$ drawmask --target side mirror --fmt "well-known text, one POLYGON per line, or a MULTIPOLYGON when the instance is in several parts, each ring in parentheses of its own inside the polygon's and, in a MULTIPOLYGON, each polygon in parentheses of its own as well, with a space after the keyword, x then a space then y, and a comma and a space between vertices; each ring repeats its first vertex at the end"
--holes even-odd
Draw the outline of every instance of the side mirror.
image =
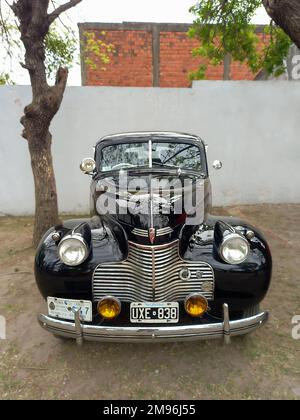
POLYGON ((92 174, 94 171, 96 167, 96 163, 94 159, 90 158, 86 158, 81 162, 80 167, 81 171, 86 174, 92 174))
POLYGON ((221 161, 217 160, 216 159, 213 163, 213 167, 215 170, 219 170, 222 169, 223 165, 221 161))

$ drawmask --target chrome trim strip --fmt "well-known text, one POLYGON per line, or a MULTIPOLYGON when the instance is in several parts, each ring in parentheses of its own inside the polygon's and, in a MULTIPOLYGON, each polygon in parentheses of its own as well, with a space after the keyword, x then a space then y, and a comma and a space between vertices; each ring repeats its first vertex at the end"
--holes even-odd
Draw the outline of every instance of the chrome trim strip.
MULTIPOLYGON (((167 235, 172 233, 173 231, 174 230, 170 227, 164 227, 166 228, 157 229, 156 231, 156 235, 157 237, 167 235)), ((149 237, 149 231, 136 228, 135 227, 132 231, 132 234, 137 235, 135 236, 149 237)))
MULTIPOLYGON (((150 229, 154 229, 154 203, 153 196, 152 179, 152 174, 149 175, 149 180, 150 186, 149 184, 150 192, 150 203, 149 201, 150 209, 150 229)), ((152 145, 151 147, 151 154, 152 152, 152 145)))
POLYGON ((152 251, 152 289, 153 297, 153 301, 154 303, 156 299, 155 298, 156 281, 155 272, 155 252, 153 248, 152 251))
POLYGON ((151 169, 153 166, 153 160, 152 145, 152 138, 150 137, 148 145, 149 147, 149 168, 151 169))
MULTIPOLYGON (((150 204, 149 202, 150 210, 150 229, 153 229, 154 227, 154 217, 153 210, 154 212, 153 205, 153 198, 152 179, 152 174, 149 175, 149 180, 150 186, 149 184, 150 192, 150 204)), ((150 136, 149 143, 149 168, 152 169, 153 167, 153 158, 152 143, 152 139, 150 136)))
POLYGON ((149 237, 149 232, 146 230, 144 230, 135 228, 132 230, 132 234, 137 235, 135 236, 149 237))
MULTIPOLYGON (((182 341, 194 341, 204 339, 209 339, 224 338, 224 322, 218 323, 184 326, 150 327, 110 327, 81 324, 82 336, 84 341, 93 341, 134 342, 159 342, 182 341)), ((244 335, 253 332, 267 322, 268 318, 268 312, 263 312, 252 317, 237 320, 229 322, 230 334, 232 336, 244 335)), ((69 322, 56 319, 43 314, 39 314, 38 319, 41 326, 48 331, 54 334, 76 339, 76 331, 74 322, 69 322)))
POLYGON ((165 227, 167 228, 158 229, 156 233, 156 236, 162 236, 170 234, 174 231, 173 230, 171 227, 165 227))

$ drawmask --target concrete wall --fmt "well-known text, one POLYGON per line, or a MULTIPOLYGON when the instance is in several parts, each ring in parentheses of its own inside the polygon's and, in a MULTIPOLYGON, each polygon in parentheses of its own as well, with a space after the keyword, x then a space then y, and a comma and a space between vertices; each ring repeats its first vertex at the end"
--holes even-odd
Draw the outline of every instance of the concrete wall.
MULTIPOLYGON (((89 206, 89 178, 80 173, 79 164, 82 158, 92 155, 92 147, 101 136, 124 131, 147 130, 164 130, 181 131, 199 134, 209 145, 208 159, 210 166, 215 158, 222 160, 225 167, 220 172, 211 171, 215 205, 294 202, 300 202, 299 166, 300 162, 300 91, 298 82, 197 82, 192 89, 130 88, 96 87, 72 87, 67 89, 63 105, 52 126, 53 140, 53 152, 58 188, 60 211, 85 212, 89 206)), ((27 142, 20 137, 21 128, 18 122, 24 107, 30 100, 30 87, 0 87, 0 212, 11 214, 26 214, 34 212, 34 191, 27 142)))

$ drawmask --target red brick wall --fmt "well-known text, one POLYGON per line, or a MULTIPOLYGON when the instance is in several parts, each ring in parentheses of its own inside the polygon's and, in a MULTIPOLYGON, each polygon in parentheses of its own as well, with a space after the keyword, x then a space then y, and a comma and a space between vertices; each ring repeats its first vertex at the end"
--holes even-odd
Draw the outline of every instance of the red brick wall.
MULTIPOLYGON (((202 64, 206 63, 205 59, 193 57, 191 53, 193 49, 199 46, 199 42, 195 39, 191 39, 183 32, 161 32, 160 37, 160 85, 163 87, 188 87, 191 83, 188 78, 189 71, 190 72, 197 69, 202 64)), ((207 77, 210 80, 216 80, 223 79, 223 66, 208 66, 207 77)))
POLYGON ((106 44, 112 44, 116 51, 111 55, 109 64, 105 66, 105 70, 103 70, 103 64, 97 62, 97 58, 93 57, 93 61, 99 66, 96 70, 84 64, 86 68, 86 85, 115 86, 152 86, 152 33, 144 31, 107 31, 104 38, 101 34, 101 31, 93 31, 98 36, 105 39, 106 44))
MULTIPOLYGON (((105 70, 102 69, 103 65, 100 63, 96 71, 83 63, 83 85, 90 85, 113 86, 128 86, 147 87, 153 85, 153 40, 151 24, 144 24, 148 26, 145 30, 131 29, 127 29, 129 24, 125 24, 125 29, 106 29, 108 24, 104 24, 102 29, 100 22, 94 30, 89 23, 88 30, 94 32, 103 39, 102 31, 105 31, 105 42, 113 44, 116 51, 111 57, 111 62, 107 65, 105 70)), ((159 74, 161 87, 187 87, 191 84, 188 78, 188 73, 198 68, 201 63, 206 63, 205 59, 192 56, 191 51, 198 46, 198 41, 187 36, 186 31, 165 31, 162 28, 160 35, 159 74)), ((231 75, 233 80, 251 80, 255 77, 246 65, 235 62, 232 62, 231 75)), ((222 80, 223 76, 223 65, 217 66, 208 65, 207 80, 222 80)), ((122 24, 118 25, 123 28, 122 24)))

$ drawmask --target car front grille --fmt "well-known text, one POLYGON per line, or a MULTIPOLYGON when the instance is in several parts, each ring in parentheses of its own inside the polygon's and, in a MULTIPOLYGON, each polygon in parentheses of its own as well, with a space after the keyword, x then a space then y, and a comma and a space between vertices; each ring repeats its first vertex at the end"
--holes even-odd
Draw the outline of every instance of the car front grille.
POLYGON ((210 265, 204 262, 194 262, 181 259, 179 255, 179 240, 163 246, 146 246, 128 242, 129 250, 127 259, 121 262, 115 263, 102 263, 96 267, 93 278, 93 295, 94 301, 98 301, 105 296, 110 295, 114 296, 125 302, 168 302, 184 300, 187 296, 193 293, 200 293, 209 300, 213 300, 214 294, 214 272, 210 265))
MULTIPOLYGON (((173 229, 169 227, 164 227, 166 228, 156 229, 156 237, 164 236, 173 233, 173 229)), ((132 231, 133 234, 138 236, 145 237, 149 237, 149 230, 145 230, 134 228, 132 231)))

